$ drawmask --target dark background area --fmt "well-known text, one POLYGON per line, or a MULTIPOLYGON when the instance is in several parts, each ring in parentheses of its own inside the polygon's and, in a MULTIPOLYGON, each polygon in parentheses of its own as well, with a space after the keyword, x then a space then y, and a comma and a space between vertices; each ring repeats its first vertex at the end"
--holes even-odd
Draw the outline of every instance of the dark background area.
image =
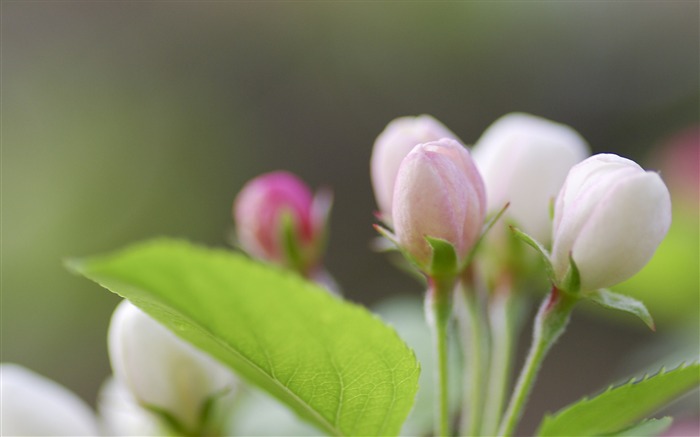
MULTIPOLYGON (((351 300, 370 305, 395 292, 421 294, 420 286, 393 268, 383 255, 369 251, 375 205, 369 179, 369 159, 373 141, 389 121, 398 116, 428 113, 442 121, 470 145, 493 120, 508 112, 525 111, 571 125, 588 140, 594 152, 614 152, 656 168, 652 157, 670 136, 698 123, 700 46, 699 7, 697 1, 601 2, 23 2, 5 1, 2 10, 2 361, 16 362, 59 381, 93 404, 99 386, 109 372, 105 341, 110 314, 119 299, 88 281, 70 275, 61 265, 64 258, 108 251, 135 241, 161 235, 177 236, 212 245, 223 245, 231 227, 230 204, 244 182, 260 173, 283 168, 297 173, 313 187, 332 186, 335 198, 327 265, 351 300)), ((697 357, 697 300, 692 300, 681 325, 672 317, 661 320, 656 335, 639 325, 584 312, 575 318, 570 331, 546 363, 523 429, 531 429, 545 410, 552 410, 673 352, 697 357)), ((698 263, 682 279, 685 293, 698 298, 698 263)), ((527 346, 529 331, 523 332, 523 347, 527 346)), ((697 203, 691 209, 697 224, 697 203)), ((659 293, 679 292, 675 286, 659 293)))

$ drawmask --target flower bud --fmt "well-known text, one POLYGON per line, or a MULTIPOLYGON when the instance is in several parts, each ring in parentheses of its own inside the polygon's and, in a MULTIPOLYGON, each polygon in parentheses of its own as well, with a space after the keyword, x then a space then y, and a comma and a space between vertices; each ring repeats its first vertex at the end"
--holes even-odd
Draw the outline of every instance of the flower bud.
POLYGON ((330 197, 324 191, 314 198, 308 187, 293 174, 281 171, 260 175, 247 183, 238 195, 234 204, 233 212, 239 243, 246 252, 259 259, 280 264, 297 269, 304 275, 310 274, 320 261, 325 238, 327 217, 330 207, 330 197))
POLYGON ((426 270, 431 261, 432 251, 425 238, 430 237, 446 240, 454 247, 459 263, 463 262, 479 236, 484 221, 486 209, 485 193, 482 179, 466 148, 455 140, 441 139, 442 140, 417 145, 403 160, 397 177, 394 195, 393 212, 393 221, 396 235, 402 248, 413 257, 420 267, 426 270))
POLYGON ((629 278, 641 269, 650 259, 668 231, 671 221, 671 205, 669 192, 657 173, 645 171, 633 161, 611 154, 600 154, 591 157, 573 167, 569 173, 556 201, 554 218, 552 262, 556 279, 562 281, 570 267, 570 255, 578 269, 580 278, 580 290, 585 291, 612 286, 629 278))
POLYGON ((489 208, 489 212, 497 212, 507 203, 511 203, 505 213, 519 228, 543 244, 548 245, 551 237, 551 222, 549 214, 549 205, 559 191, 570 168, 588 155, 588 145, 578 133, 569 127, 538 117, 521 113, 513 113, 501 117, 486 130, 473 148, 473 157, 484 180, 489 208))
POLYGON ((113 315, 109 329, 108 344, 110 358, 115 378, 129 389, 138 402, 146 408, 155 408, 168 413, 187 430, 193 433, 200 422, 202 409, 206 401, 231 389, 234 385, 234 376, 227 368, 180 338, 129 302, 125 300, 119 304, 113 315))
POLYGON ((1 406, 0 435, 33 436, 62 436, 97 435, 98 429, 95 415, 89 407, 77 396, 62 386, 21 366, 5 363, 0 366, 0 386, 1 406))
POLYGON ((139 405, 127 387, 112 376, 103 383, 98 396, 98 409, 102 436, 152 436, 167 435, 169 430, 164 426, 156 415, 139 405))
POLYGON ((377 138, 374 145, 370 163, 373 188, 382 219, 386 221, 391 219, 394 188, 395 181, 403 158, 418 144, 434 141, 444 138, 457 139, 456 135, 434 118, 428 115, 422 115, 415 117, 409 116, 397 118, 388 124, 384 130, 377 138))

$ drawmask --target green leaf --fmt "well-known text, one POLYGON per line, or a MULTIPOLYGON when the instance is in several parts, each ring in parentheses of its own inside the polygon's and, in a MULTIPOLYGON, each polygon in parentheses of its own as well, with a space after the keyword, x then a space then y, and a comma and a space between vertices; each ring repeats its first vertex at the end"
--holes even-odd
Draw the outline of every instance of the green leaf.
POLYGON ((417 389, 419 366, 413 353, 394 331, 362 307, 342 301, 294 274, 254 262, 241 255, 223 250, 209 249, 182 241, 162 239, 135 245, 113 254, 68 262, 70 268, 129 300, 179 335, 228 365, 249 382, 272 394, 302 417, 327 433, 335 435, 397 435, 412 406, 417 389))
POLYGON ((618 387, 612 388, 591 399, 583 399, 561 410, 553 415, 545 417, 539 428, 538 436, 591 436, 618 433, 627 429, 635 422, 651 414, 683 394, 697 387, 700 383, 700 365, 696 364, 682 366, 667 372, 662 371, 653 376, 631 381, 618 387))
POLYGON ((625 430, 612 434, 608 434, 609 437, 655 437, 660 435, 669 428, 673 421, 672 417, 664 417, 660 419, 651 419, 645 420, 625 430))
POLYGON ((447 241, 443 239, 426 236, 425 238, 432 249, 432 257, 430 269, 431 276, 443 277, 446 276, 454 276, 458 270, 458 259, 453 245, 447 241))
POLYGON ((642 320, 651 330, 655 330, 655 324, 649 312, 643 303, 631 297, 613 292, 606 289, 599 289, 599 290, 584 294, 588 299, 604 307, 629 313, 636 316, 642 320))
POLYGON ((535 249, 539 253, 543 260, 545 265, 546 272, 551 281, 555 282, 555 277, 553 268, 551 264, 550 255, 548 251, 538 242, 532 237, 514 226, 510 226, 509 228, 518 239, 535 249))

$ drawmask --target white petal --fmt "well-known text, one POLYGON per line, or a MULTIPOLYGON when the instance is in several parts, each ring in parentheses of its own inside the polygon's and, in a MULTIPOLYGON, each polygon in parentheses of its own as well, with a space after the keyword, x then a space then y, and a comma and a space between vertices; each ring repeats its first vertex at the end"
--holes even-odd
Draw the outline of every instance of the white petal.
POLYGON ((376 139, 370 161, 372 183, 378 205, 385 217, 390 217, 395 183, 401 162, 416 145, 444 138, 457 138, 455 134, 434 118, 428 115, 421 115, 416 117, 407 116, 398 118, 389 123, 381 134, 376 139))
POLYGON ((21 366, 7 363, 0 365, 0 393, 1 397, 0 424, 0 435, 33 436, 68 436, 97 435, 98 430, 95 416, 90 408, 77 396, 62 386, 21 366))
POLYGON ((517 223, 519 227, 542 243, 547 245, 551 238, 551 225, 549 215, 549 203, 558 193, 570 168, 588 155, 588 146, 581 136, 570 127, 528 114, 514 113, 500 118, 489 127, 475 145, 473 155, 484 179, 490 213, 499 210, 508 202, 511 204, 505 214, 517 223))
POLYGON ((646 172, 622 180, 616 185, 610 188, 610 192, 603 198, 593 214, 582 229, 573 247, 573 258, 579 268, 582 280, 582 290, 589 290, 612 286, 629 278, 639 271, 651 258, 668 230, 671 222, 670 194, 657 173, 646 172))
POLYGON ((109 333, 109 351, 115 377, 127 386, 138 401, 147 405, 157 406, 171 413, 187 427, 194 427, 198 421, 201 406, 208 397, 232 386, 234 379, 230 371, 221 364, 178 337, 142 311, 127 301, 122 301, 113 315, 109 333))
POLYGON ((98 408, 101 425, 102 435, 111 436, 154 436, 163 435, 164 431, 157 416, 140 406, 136 400, 125 386, 111 376, 103 385, 100 391, 98 399, 98 408))

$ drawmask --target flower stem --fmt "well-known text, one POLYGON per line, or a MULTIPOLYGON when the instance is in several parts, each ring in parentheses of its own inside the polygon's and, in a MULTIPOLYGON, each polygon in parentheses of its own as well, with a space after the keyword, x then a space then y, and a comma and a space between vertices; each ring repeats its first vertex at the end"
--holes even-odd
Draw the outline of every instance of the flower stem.
POLYGON ((514 336, 517 331, 515 327, 518 323, 519 301, 513 294, 510 280, 506 279, 495 289, 489 307, 489 321, 491 337, 491 350, 490 371, 487 384, 484 413, 481 431, 483 435, 491 436, 496 433, 503 412, 507 389, 509 385, 512 365, 514 346, 514 336))
POLYGON ((462 417, 461 434, 473 436, 480 435, 481 422, 483 410, 484 385, 485 375, 487 369, 486 362, 488 358, 488 334, 485 329, 482 306, 476 288, 468 284, 464 281, 461 288, 463 293, 464 302, 467 312, 468 325, 466 326, 465 351, 464 355, 467 362, 467 370, 468 374, 467 383, 468 402, 465 403, 462 417))
POLYGON ((513 434, 518 423, 536 378, 537 374, 546 355, 550 348, 563 333, 569 320, 571 312, 577 299, 553 287, 548 297, 544 300, 539 309, 536 317, 533 335, 533 341, 524 366, 520 374, 508 407, 500 426, 498 436, 509 436, 513 434))
POLYGON ((426 318, 432 331, 435 348, 436 374, 437 414, 435 424, 435 436, 450 436, 449 413, 448 380, 448 328, 452 304, 451 304, 454 280, 445 280, 431 279, 426 299, 426 318))

